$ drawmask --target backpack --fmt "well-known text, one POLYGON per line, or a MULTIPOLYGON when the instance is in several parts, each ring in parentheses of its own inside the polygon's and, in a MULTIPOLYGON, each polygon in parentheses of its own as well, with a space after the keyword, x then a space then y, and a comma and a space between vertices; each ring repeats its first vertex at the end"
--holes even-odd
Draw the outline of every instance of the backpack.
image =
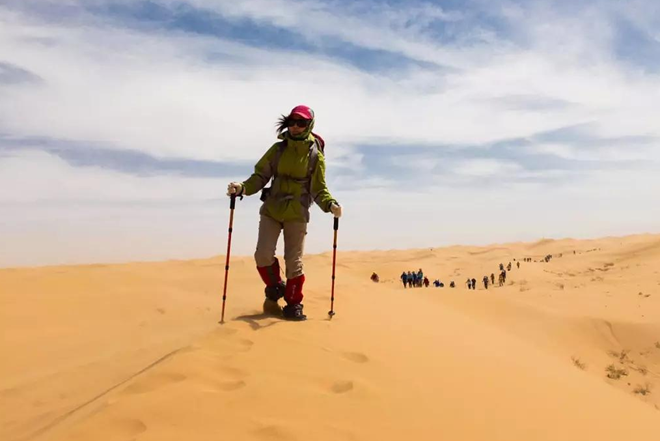
MULTIPOLYGON (((303 196, 303 205, 310 207, 312 202, 311 193, 311 182, 312 176, 318 162, 319 150, 323 155, 325 146, 325 142, 322 137, 312 132, 315 140, 310 150, 308 165, 308 172, 306 177, 301 179, 293 179, 296 181, 305 185, 306 192, 303 196)), ((277 150, 270 163, 273 174, 271 178, 271 186, 263 189, 261 193, 260 200, 265 202, 272 190, 272 184, 278 177, 277 171, 280 158, 287 146, 287 138, 280 142, 277 150)), ((292 195, 283 195, 282 199, 292 198, 292 195)))

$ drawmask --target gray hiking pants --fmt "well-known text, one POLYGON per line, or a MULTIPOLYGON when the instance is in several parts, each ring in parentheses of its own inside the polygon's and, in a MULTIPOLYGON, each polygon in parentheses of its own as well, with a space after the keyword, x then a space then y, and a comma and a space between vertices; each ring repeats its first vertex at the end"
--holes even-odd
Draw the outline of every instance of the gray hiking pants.
POLYGON ((271 266, 275 261, 276 247, 281 231, 284 230, 284 256, 286 267, 286 279, 292 279, 303 274, 303 265, 302 260, 304 249, 304 243, 307 230, 307 222, 287 222, 281 223, 266 215, 261 215, 260 220, 257 247, 254 255, 256 263, 258 267, 271 266))

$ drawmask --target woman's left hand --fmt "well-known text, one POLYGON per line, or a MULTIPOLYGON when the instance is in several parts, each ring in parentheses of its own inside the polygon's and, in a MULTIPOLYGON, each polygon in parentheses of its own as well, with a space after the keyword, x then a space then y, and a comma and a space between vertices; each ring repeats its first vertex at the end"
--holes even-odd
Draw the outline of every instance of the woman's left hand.
POLYGON ((332 203, 330 207, 330 210, 334 217, 339 218, 342 216, 342 207, 337 203, 332 203))

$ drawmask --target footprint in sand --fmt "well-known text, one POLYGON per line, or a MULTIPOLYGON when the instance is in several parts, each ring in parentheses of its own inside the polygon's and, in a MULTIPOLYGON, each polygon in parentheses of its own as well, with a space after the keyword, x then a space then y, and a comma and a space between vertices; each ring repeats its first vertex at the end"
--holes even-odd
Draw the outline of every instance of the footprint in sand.
POLYGON ((279 425, 274 424, 270 424, 262 427, 254 431, 254 433, 257 437, 261 439, 272 440, 293 440, 297 439, 291 432, 290 430, 279 425))
POLYGON ((173 383, 177 383, 183 381, 187 378, 185 375, 177 373, 156 373, 156 374, 137 379, 134 383, 128 386, 125 390, 126 393, 133 394, 138 394, 150 392, 173 383))
POLYGON ((147 428, 146 424, 141 420, 132 418, 126 418, 122 419, 116 420, 106 427, 104 435, 110 438, 123 438, 134 437, 145 432, 147 428))
POLYGON ((235 381, 224 381, 216 383, 214 386, 217 390, 227 392, 238 390, 246 386, 245 381, 241 380, 235 381))
POLYGON ((246 371, 228 366, 221 366, 210 376, 199 379, 199 381, 203 386, 203 390, 207 392, 232 392, 244 388, 247 384, 243 379, 249 375, 246 371))
POLYGON ((227 336, 236 334, 238 332, 236 329, 224 327, 219 327, 213 331, 213 334, 218 335, 227 336))
POLYGON ((354 385, 353 381, 337 381, 330 386, 330 391, 336 394, 340 394, 348 392, 354 389, 354 385))
POLYGON ((247 371, 241 369, 228 366, 222 366, 217 370, 224 376, 233 379, 243 379, 249 375, 247 371))
POLYGON ((225 355, 229 355, 237 353, 242 353, 250 351, 254 345, 254 341, 249 339, 241 338, 229 338, 214 341, 206 345, 206 347, 211 349, 218 353, 224 353, 225 355))
POLYGON ((208 350, 219 353, 228 354, 238 352, 246 352, 250 350, 254 344, 252 340, 234 335, 238 332, 234 329, 226 329, 220 329, 215 331, 206 338, 199 344, 208 350))
POLYGON ((362 353, 354 352, 346 352, 342 354, 344 358, 348 359, 350 361, 357 363, 367 363, 369 360, 368 356, 362 353))
POLYGON ((247 339, 239 339, 238 342, 243 348, 244 351, 247 351, 251 349, 254 344, 254 341, 247 339))

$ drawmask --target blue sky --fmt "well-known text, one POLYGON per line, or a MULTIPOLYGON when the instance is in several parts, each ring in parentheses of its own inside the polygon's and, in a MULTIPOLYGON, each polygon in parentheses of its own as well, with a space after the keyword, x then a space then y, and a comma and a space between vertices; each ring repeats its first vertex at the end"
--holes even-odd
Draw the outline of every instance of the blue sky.
MULTIPOLYGON (((228 181, 246 179, 254 163, 274 141, 275 118, 301 102, 316 109, 318 131, 326 138, 329 188, 345 208, 341 239, 344 249, 383 249, 532 240, 542 237, 585 237, 659 231, 660 207, 660 3, 651 0, 554 1, 318 1, 248 0, 244 1, 6 0, 0 3, 0 232, 5 245, 0 252, 0 266, 77 262, 181 258, 219 254, 225 250, 227 211, 224 189, 228 181)), ((256 239, 258 199, 240 202, 234 252, 251 255, 256 239)), ((328 250, 330 217, 315 209, 307 243, 310 253, 328 250)))

